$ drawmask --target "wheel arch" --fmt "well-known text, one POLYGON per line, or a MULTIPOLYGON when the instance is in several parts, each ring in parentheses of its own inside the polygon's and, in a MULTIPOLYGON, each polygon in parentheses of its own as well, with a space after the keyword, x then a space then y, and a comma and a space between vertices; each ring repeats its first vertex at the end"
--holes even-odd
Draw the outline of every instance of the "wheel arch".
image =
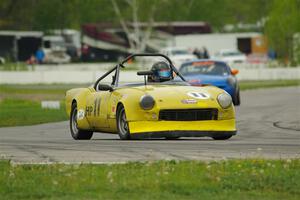
POLYGON ((118 111, 119 110, 121 106, 125 108, 123 102, 118 102, 116 111, 118 111))
POLYGON ((89 130, 91 128, 89 123, 87 119, 86 118, 85 113, 86 107, 87 97, 90 93, 89 89, 86 88, 82 89, 74 90, 74 94, 72 96, 69 101, 68 108, 66 108, 71 110, 75 102, 77 106, 77 110, 83 113, 84 113, 83 118, 77 120, 79 129, 89 130))
POLYGON ((126 109, 123 102, 121 101, 117 103, 116 110, 116 121, 119 113, 119 110, 122 106, 125 110, 126 113, 126 109))
POLYGON ((75 104, 76 103, 77 105, 77 100, 75 99, 73 99, 71 105, 72 107, 74 103, 75 104))
POLYGON ((125 140, 131 139, 130 138, 130 134, 129 125, 127 121, 127 131, 124 132, 122 128, 120 130, 119 126, 119 122, 120 114, 119 116, 120 110, 123 110, 123 115, 124 113, 127 117, 126 113, 126 109, 123 103, 122 102, 118 102, 116 110, 116 125, 117 129, 120 139, 125 140), (124 109, 121 109, 122 108, 124 109))

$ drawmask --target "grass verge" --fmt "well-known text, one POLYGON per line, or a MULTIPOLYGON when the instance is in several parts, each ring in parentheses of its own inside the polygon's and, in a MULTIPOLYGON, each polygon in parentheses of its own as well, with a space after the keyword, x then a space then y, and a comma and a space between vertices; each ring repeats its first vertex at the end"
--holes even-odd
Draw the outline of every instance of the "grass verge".
POLYGON ((300 85, 300 79, 298 80, 276 80, 258 81, 240 81, 239 83, 241 91, 242 90, 256 89, 263 88, 268 88, 281 87, 298 86, 300 85))
POLYGON ((0 64, 0 71, 24 71, 33 70, 33 67, 29 66, 29 68, 26 63, 22 62, 13 63, 11 62, 6 62, 8 63, 0 64))
POLYGON ((218 199, 263 199, 267 200, 286 199, 300 199, 300 160, 261 160, 237 160, 214 162, 207 163, 194 161, 162 161, 158 162, 117 164, 109 165, 94 165, 90 164, 72 165, 57 164, 51 165, 12 165, 7 161, 0 161, 0 195, 2 199, 132 199, 173 199, 207 199, 211 200, 218 199))
POLYGON ((62 121, 67 119, 64 103, 61 103, 61 108, 56 110, 54 109, 42 109, 40 102, 26 100, 18 99, 5 99, 0 102, 0 127, 11 126, 17 126, 33 124, 37 124, 51 122, 62 121))

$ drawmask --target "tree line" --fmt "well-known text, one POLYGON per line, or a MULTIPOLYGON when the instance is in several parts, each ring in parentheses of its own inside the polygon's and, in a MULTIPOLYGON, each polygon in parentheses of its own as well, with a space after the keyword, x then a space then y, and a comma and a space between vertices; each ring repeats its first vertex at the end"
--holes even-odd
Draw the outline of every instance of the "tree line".
MULTIPOLYGON (((106 21, 119 23, 117 14, 115 14, 111 0, 30 0, 0 0, 0 28, 14 29, 19 30, 45 30, 61 28, 70 28, 79 29, 81 24, 85 23, 106 21)), ((147 21, 149 10, 152 4, 159 4, 156 8, 154 19, 156 21, 205 21, 211 24, 215 31, 220 31, 225 24, 248 23, 254 23, 266 16, 269 11, 274 0, 246 0, 242 1, 238 0, 137 0, 139 11, 138 15, 141 21, 147 21)), ((128 20, 133 20, 131 15, 132 9, 128 0, 116 0, 124 16, 128 20)))
POLYGON ((259 30, 267 35, 269 43, 273 49, 277 52, 280 58, 293 60, 297 56, 294 50, 296 48, 294 44, 295 43, 294 34, 300 31, 300 0, 200 0, 135 0, 136 4, 136 8, 132 6, 132 0, 38 0, 0 0, 0 29, 19 30, 34 30, 45 31, 53 29, 62 29, 66 28, 79 29, 83 23, 108 22, 120 24, 120 15, 117 14, 113 3, 116 3, 124 20, 129 21, 133 21, 135 17, 140 21, 144 22, 148 22, 150 18, 154 21, 204 21, 210 24, 214 32, 224 32, 224 26, 227 24, 251 24, 259 22, 265 23, 259 30), (134 11, 138 14, 133 15, 133 9, 138 9, 134 11))

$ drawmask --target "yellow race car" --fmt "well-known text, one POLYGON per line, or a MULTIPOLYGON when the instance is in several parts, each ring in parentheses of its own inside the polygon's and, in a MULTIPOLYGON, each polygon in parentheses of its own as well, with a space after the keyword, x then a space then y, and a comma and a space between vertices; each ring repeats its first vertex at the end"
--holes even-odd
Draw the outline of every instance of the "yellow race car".
POLYGON ((168 57, 162 54, 133 54, 100 77, 91 87, 71 89, 66 92, 66 111, 70 119, 70 129, 72 137, 77 140, 87 139, 91 139, 93 132, 99 132, 118 133, 120 138, 124 140, 140 138, 162 138, 173 139, 181 137, 198 137, 207 136, 217 140, 225 140, 236 134, 235 117, 234 105, 233 107, 231 96, 223 90, 213 86, 194 87, 187 83, 168 57), (141 78, 141 82, 137 81, 132 77, 128 77, 128 71, 124 71, 126 63, 137 57, 150 57, 161 57, 161 59, 155 62, 149 71, 138 71, 136 76, 141 78), (127 81, 122 81, 122 72, 125 77, 127 76, 127 81))

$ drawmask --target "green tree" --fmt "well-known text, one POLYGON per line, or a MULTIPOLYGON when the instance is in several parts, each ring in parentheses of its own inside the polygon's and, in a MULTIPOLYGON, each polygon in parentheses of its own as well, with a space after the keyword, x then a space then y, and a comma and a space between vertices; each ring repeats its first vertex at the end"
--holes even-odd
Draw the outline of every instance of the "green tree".
POLYGON ((10 29, 23 30, 31 30, 31 25, 33 18, 33 13, 35 9, 36 3, 39 0, 13 0, 15 1, 9 0, 0 0, 0 28, 10 29))
POLYGON ((265 26, 265 32, 268 38, 269 43, 273 49, 277 52, 278 57, 286 62, 296 60, 294 56, 294 46, 296 41, 294 38, 295 34, 300 31, 300 0, 275 0, 273 4, 265 26))
POLYGON ((86 1, 78 0, 64 0, 66 1, 58 0, 39 0, 39 1, 34 12, 34 22, 33 27, 37 30, 41 30, 58 29, 69 28, 80 29, 81 24, 86 23, 106 21, 113 21, 115 17, 109 0, 84 0, 86 1))

